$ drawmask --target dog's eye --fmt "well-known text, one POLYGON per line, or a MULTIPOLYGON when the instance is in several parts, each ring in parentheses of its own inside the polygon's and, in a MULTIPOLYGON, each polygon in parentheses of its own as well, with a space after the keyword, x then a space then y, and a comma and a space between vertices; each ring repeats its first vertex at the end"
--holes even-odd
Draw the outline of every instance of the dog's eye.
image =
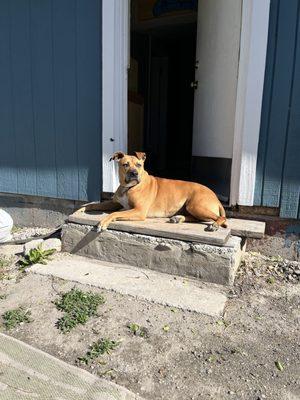
POLYGON ((128 167, 129 165, 129 163, 124 163, 123 165, 124 167, 128 167))
POLYGON ((139 169, 141 166, 141 164, 137 163, 136 165, 139 169))

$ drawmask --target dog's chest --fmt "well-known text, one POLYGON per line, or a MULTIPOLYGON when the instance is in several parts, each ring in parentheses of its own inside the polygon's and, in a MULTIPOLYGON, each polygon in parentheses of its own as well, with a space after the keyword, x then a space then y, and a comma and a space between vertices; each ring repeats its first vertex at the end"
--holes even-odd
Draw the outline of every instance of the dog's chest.
POLYGON ((123 208, 127 210, 130 209, 130 208, 128 200, 127 191, 117 196, 117 201, 121 204, 123 208))

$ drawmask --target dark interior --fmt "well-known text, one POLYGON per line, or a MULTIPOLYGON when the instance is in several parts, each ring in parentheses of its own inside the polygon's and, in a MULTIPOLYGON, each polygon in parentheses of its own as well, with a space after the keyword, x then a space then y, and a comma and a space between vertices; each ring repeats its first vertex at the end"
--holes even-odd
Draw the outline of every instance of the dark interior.
POLYGON ((143 103, 144 111, 142 138, 140 142, 147 155, 147 171, 157 176, 180 179, 191 179, 192 149, 192 139, 194 91, 190 84, 194 80, 196 39, 196 23, 179 24, 144 32, 131 31, 131 57, 138 62, 138 98, 143 103))

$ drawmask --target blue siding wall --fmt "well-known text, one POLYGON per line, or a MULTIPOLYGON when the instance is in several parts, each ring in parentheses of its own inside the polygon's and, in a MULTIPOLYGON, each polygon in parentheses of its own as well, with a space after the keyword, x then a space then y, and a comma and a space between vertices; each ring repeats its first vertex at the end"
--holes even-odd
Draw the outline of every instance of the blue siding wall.
POLYGON ((101 187, 101 54, 101 0, 0 0, 0 164, 0 192, 4 192, 37 195, 78 200, 94 200, 99 198, 101 187))
POLYGON ((256 205, 275 207, 280 207, 280 217, 300 218, 300 215, 300 87, 300 0, 271 0, 270 19, 267 57, 260 137, 258 155, 255 200, 256 205))

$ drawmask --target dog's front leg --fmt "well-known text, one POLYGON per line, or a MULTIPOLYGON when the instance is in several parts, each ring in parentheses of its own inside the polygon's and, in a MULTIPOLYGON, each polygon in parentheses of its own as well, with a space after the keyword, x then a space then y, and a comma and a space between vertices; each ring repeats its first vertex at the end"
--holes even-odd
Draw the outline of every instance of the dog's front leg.
POLYGON ((101 220, 97 227, 97 232, 103 231, 107 229, 109 224, 117 220, 130 221, 137 221, 141 220, 141 221, 146 219, 146 214, 144 210, 134 208, 134 209, 127 210, 118 212, 115 212, 106 216, 106 217, 101 220))

